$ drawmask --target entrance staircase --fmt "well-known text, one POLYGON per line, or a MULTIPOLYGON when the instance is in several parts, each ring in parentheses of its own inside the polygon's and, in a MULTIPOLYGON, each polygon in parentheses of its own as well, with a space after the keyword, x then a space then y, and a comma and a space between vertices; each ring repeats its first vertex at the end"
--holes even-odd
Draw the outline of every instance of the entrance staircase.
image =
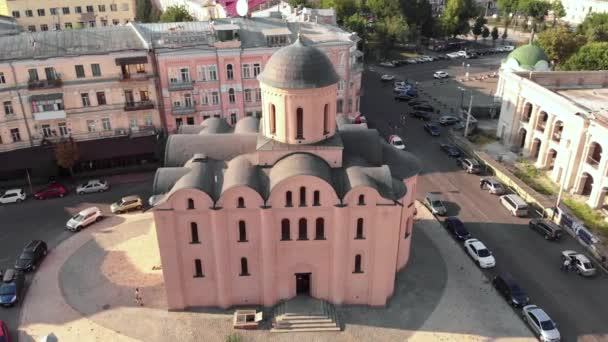
POLYGON ((274 309, 274 315, 271 332, 279 333, 300 332, 341 331, 337 319, 337 315, 333 306, 326 301, 305 296, 298 296, 287 301, 279 303, 274 309))

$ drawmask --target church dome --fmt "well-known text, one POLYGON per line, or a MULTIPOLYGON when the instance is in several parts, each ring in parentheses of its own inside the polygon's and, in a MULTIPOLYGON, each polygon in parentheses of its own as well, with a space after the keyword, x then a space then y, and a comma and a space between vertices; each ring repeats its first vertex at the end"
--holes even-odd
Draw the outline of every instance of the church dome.
POLYGON ((526 44, 516 49, 509 54, 507 58, 507 62, 512 59, 515 60, 520 68, 528 70, 534 70, 539 69, 539 66, 543 67, 549 63, 549 59, 543 50, 538 46, 534 44, 526 44), (539 61, 542 65, 538 65, 539 61))
POLYGON ((292 44, 282 48, 275 52, 268 61, 262 73, 258 76, 258 80, 263 83, 272 87, 286 89, 295 89, 322 88, 337 83, 339 78, 329 58, 321 51, 314 47, 305 45, 300 37, 292 44))

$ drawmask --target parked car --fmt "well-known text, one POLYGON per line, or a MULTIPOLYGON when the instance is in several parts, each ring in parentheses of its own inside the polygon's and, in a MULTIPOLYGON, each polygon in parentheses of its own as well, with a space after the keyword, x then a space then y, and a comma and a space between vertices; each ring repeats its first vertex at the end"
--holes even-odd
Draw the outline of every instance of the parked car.
POLYGON ((528 205, 522 198, 517 195, 513 194, 508 194, 500 196, 500 201, 503 206, 514 216, 520 217, 524 217, 528 215, 528 205))
POLYGON ((474 53, 468 53, 464 56, 466 60, 467 59, 474 59, 478 58, 478 54, 474 53))
POLYGON ((47 245, 44 241, 40 240, 32 240, 26 245, 20 255, 17 259, 14 266, 15 270, 27 272, 28 271, 34 271, 39 265, 48 253, 48 249, 47 245))
POLYGON ((460 119, 454 116, 448 115, 444 115, 439 118, 439 123, 442 125, 451 125, 456 123, 460 121, 460 119))
POLYGON ((24 274, 13 269, 7 269, 4 273, 0 287, 0 305, 5 307, 9 307, 21 301, 24 291, 25 279, 24 274))
POLYGON ((405 148, 405 145, 403 141, 399 136, 395 135, 390 135, 388 138, 388 140, 389 144, 390 144, 397 149, 402 150, 406 149, 405 148))
POLYGON ((553 222, 549 220, 543 219, 535 218, 529 221, 529 228, 535 230, 544 236, 545 240, 558 240, 562 237, 563 233, 563 229, 553 222))
POLYGON ((95 222, 101 221, 103 219, 103 215, 98 207, 91 207, 81 211, 75 215, 67 222, 66 227, 71 232, 78 231, 86 227, 95 222))
POLYGON ((515 48, 514 46, 510 45, 506 45, 502 47, 502 51, 509 52, 513 51, 515 48))
POLYGON ((139 210, 143 209, 143 202, 139 196, 127 196, 122 198, 117 202, 111 204, 111 212, 117 214, 121 214, 130 211, 135 210, 139 210))
POLYGON ((432 136, 439 136, 440 134, 440 129, 438 125, 435 123, 431 122, 429 123, 425 123, 424 126, 424 130, 427 132, 432 136))
POLYGON ((437 79, 441 79, 448 78, 449 76, 449 74, 445 71, 443 71, 439 70, 441 71, 436 71, 433 75, 434 78, 437 79))
POLYGON ((433 62, 435 59, 433 57, 426 55, 424 55, 419 58, 423 59, 426 62, 433 62))
POLYGON ((405 61, 409 64, 418 64, 418 61, 414 58, 410 58, 405 61))
POLYGON ((430 112, 424 111, 414 111, 409 113, 409 114, 415 118, 417 118, 426 121, 430 120, 432 118, 432 114, 430 112))
POLYGON ((459 218, 455 217, 449 217, 444 221, 444 225, 449 232, 457 239, 463 241, 471 238, 471 235, 465 227, 463 223, 459 218))
POLYGON ((420 111, 434 112, 434 107, 431 105, 427 103, 425 104, 420 104, 413 107, 413 110, 420 111))
POLYGON ((11 342, 11 340, 9 330, 7 325, 4 321, 0 320, 0 342, 11 342))
POLYGON ((435 215, 443 216, 447 214, 447 210, 443 202, 437 194, 431 193, 427 193, 425 197, 425 201, 424 202, 431 212, 435 215))
POLYGON ((408 84, 404 84, 406 85, 399 85, 394 87, 393 90, 394 93, 402 93, 407 91, 413 88, 412 87, 412 86, 408 84))
POLYGON ((17 189, 10 189, 5 191, 4 193, 0 198, 0 204, 19 203, 25 200, 26 200, 26 195, 23 189, 15 188, 17 189))
POLYGON ((395 76, 393 75, 385 74, 381 76, 381 81, 393 81, 395 78, 395 76))
POLYGON ((94 180, 90 180, 85 183, 81 184, 77 187, 76 192, 78 195, 82 195, 87 193, 91 193, 102 192, 106 191, 109 189, 109 185, 107 181, 100 179, 92 179, 94 180))
POLYGON ((596 269, 593 264, 588 257, 581 253, 576 252, 571 250, 562 251, 562 261, 570 260, 571 265, 576 271, 579 275, 584 276, 592 276, 596 274, 596 269))
POLYGON ((459 50, 461 51, 454 52, 458 55, 462 57, 465 57, 467 55, 467 51, 463 50, 459 50))
POLYGON ((562 339, 556 325, 546 312, 536 305, 525 305, 522 309, 523 320, 527 323, 540 340, 544 342, 558 342, 562 339))
POLYGON ((480 240, 476 239, 469 239, 464 242, 465 249, 472 259, 477 263, 479 267, 484 268, 491 268, 496 265, 496 261, 491 252, 480 240))
POLYGON ((522 307, 530 303, 530 299, 517 283, 511 275, 507 273, 503 273, 493 278, 492 284, 496 289, 507 301, 511 305, 515 307, 522 307))
POLYGON ((461 156, 461 152, 459 148, 456 146, 452 144, 450 144, 442 143, 441 145, 440 143, 440 148, 447 154, 451 157, 457 158, 461 156))
POLYGON ((394 99, 397 101, 410 101, 413 97, 409 95, 408 94, 407 92, 403 92, 394 96, 394 99))
POLYGON ((51 198, 63 197, 69 193, 68 188, 63 185, 59 183, 51 183, 44 189, 42 189, 34 193, 34 198, 40 200, 51 198))
POLYGON ((477 174, 481 172, 482 171, 481 166, 477 160, 472 158, 458 158, 457 161, 457 165, 459 166, 468 173, 473 174, 477 174))
POLYGON ((355 117, 355 121, 354 119, 355 124, 358 124, 367 123, 367 121, 366 117, 362 115, 357 115, 359 116, 355 117))
POLYGON ((500 195, 502 195, 506 190, 504 186, 500 182, 493 178, 490 177, 480 178, 480 188, 483 189, 487 188, 491 194, 500 195))
POLYGON ((447 53, 445 56, 450 59, 462 58, 460 57, 463 57, 459 54, 454 52, 452 53, 447 53))
POLYGON ((405 81, 398 80, 393 82, 393 87, 400 87, 413 86, 405 81))
POLYGON ((382 62, 378 64, 383 67, 387 67, 392 68, 396 66, 395 64, 389 61, 384 61, 386 62, 382 62))

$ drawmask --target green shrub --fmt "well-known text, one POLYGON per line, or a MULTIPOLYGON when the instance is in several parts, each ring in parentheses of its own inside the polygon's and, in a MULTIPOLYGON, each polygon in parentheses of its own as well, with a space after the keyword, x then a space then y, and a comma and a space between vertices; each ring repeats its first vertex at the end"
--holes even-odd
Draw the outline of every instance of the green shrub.
POLYGON ((599 212, 594 210, 585 203, 574 199, 570 197, 564 197, 563 202, 575 215, 577 217, 584 222, 587 227, 604 235, 608 234, 608 223, 605 222, 603 216, 599 212))
POLYGON ((242 336, 235 332, 233 332, 229 335, 227 336, 225 341, 228 342, 241 342, 242 340, 242 336))

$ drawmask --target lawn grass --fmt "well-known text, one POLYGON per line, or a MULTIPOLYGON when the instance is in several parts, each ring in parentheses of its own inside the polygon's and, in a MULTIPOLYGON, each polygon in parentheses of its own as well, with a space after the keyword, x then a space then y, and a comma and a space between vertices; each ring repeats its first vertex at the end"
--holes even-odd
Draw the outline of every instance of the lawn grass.
POLYGON ((575 199, 569 196, 565 196, 562 203, 570 209, 576 217, 582 221, 587 227, 596 232, 598 232, 605 237, 608 237, 608 223, 605 221, 603 216, 596 210, 594 210, 585 203, 575 199))
POLYGON ((528 161, 524 159, 520 159, 517 163, 515 168, 514 175, 532 188, 536 191, 541 194, 548 195, 556 195, 558 191, 558 187, 554 184, 535 167, 528 162, 528 161))
POLYGON ((494 142, 498 140, 496 137, 496 131, 483 131, 479 130, 473 135, 469 136, 469 141, 470 141, 476 145, 481 147, 487 144, 494 142))

